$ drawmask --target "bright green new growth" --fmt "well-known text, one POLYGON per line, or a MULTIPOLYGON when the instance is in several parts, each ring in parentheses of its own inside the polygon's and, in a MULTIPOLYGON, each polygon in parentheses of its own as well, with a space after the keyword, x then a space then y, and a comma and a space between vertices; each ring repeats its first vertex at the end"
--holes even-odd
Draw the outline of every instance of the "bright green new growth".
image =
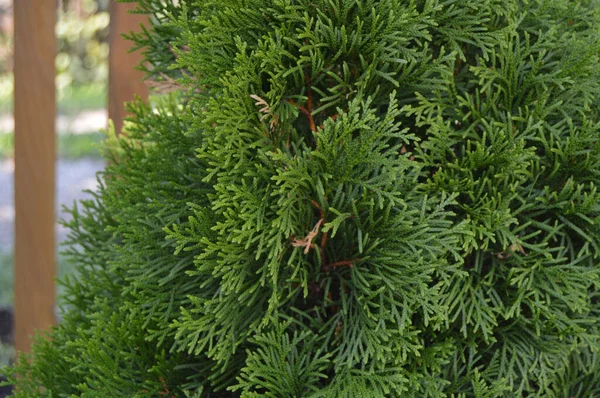
POLYGON ((600 13, 597 1, 535 0, 139 0, 139 9, 152 15, 152 25, 132 39, 145 51, 147 76, 164 91, 175 90, 153 106, 135 103, 127 136, 107 146, 108 164, 94 198, 74 208, 69 251, 80 273, 65 281, 67 313, 49 340, 39 340, 30 359, 16 365, 18 397, 440 397, 590 397, 600 395, 600 292, 600 145, 600 13))

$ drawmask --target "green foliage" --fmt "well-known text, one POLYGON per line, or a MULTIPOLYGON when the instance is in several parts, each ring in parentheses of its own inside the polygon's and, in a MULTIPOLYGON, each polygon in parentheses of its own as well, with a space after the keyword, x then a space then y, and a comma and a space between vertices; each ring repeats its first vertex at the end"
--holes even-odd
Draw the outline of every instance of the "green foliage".
POLYGON ((146 58, 144 67, 156 87, 175 93, 161 97, 153 106, 135 101, 126 136, 109 138, 104 148, 109 163, 94 198, 74 207, 68 251, 79 273, 64 280, 66 313, 63 323, 8 372, 18 388, 17 397, 143 397, 147 396, 216 397, 588 397, 600 393, 599 331, 600 184, 600 12, 597 1, 535 0, 528 1, 404 0, 184 0, 139 0, 139 11, 154 16, 145 31, 131 36, 146 58))

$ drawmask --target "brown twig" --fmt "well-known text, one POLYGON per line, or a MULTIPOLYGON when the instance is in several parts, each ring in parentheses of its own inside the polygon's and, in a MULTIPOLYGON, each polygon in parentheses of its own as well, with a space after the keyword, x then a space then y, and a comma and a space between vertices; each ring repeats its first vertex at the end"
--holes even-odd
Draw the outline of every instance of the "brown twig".
MULTIPOLYGON (((292 246, 297 247, 304 247, 304 254, 307 254, 311 248, 315 249, 315 244, 312 243, 313 239, 318 235, 321 224, 325 222, 325 215, 323 210, 316 200, 311 200, 311 204, 317 208, 319 212, 320 218, 316 225, 313 228, 303 239, 295 239, 291 236, 292 242, 292 246)), ((352 260, 343 260, 328 264, 325 258, 325 248, 328 241, 328 230, 322 234, 319 250, 321 258, 321 270, 324 272, 328 272, 337 267, 346 266, 353 267, 354 263, 361 259, 357 258, 352 260)))
MULTIPOLYGON (((278 123, 277 117, 274 114, 270 106, 267 101, 257 95, 254 94, 249 96, 256 101, 255 105, 263 107, 258 111, 263 114, 261 115, 260 122, 269 117, 271 118, 269 125, 271 132, 273 132, 278 123)), ((265 138, 267 135, 265 132, 265 138)))
POLYGON ((312 93, 311 95, 309 91, 309 94, 307 102, 307 106, 306 108, 299 105, 291 99, 289 99, 285 100, 296 108, 302 113, 307 116, 309 124, 310 130, 315 133, 316 129, 313 115, 312 114, 312 93))
MULTIPOLYGON (((162 72, 158 75, 164 80, 148 80, 144 82, 148 87, 153 88, 157 92, 162 94, 166 94, 183 89, 189 88, 186 85, 162 72)), ((179 71, 187 78, 192 81, 197 82, 199 78, 192 76, 183 69, 179 71)), ((205 91, 205 90, 199 87, 195 89, 194 88, 194 92, 201 93, 205 91)))
POLYGON ((310 84, 310 76, 306 74, 305 80, 305 84, 307 88, 307 96, 306 107, 300 106, 293 101, 289 99, 287 101, 299 110, 299 111, 307 116, 310 129, 313 133, 317 131, 315 122, 312 114, 313 110, 313 96, 310 84))
POLYGON ((529 255, 527 253, 521 244, 517 242, 510 245, 509 249, 498 253, 496 253, 498 259, 502 260, 506 259, 510 257, 517 252, 522 254, 525 256, 529 255))
POLYGON ((313 109, 312 98, 312 91, 309 87, 307 94, 307 109, 308 113, 307 113, 309 124, 310 129, 313 133, 317 131, 313 115, 312 114, 313 109))
POLYGON ((360 259, 356 258, 358 259, 348 260, 339 261, 328 265, 330 268, 334 268, 342 266, 348 266, 351 268, 352 268, 355 262, 360 259))
POLYGON ((292 242, 292 246, 297 247, 305 247, 304 254, 307 254, 310 248, 314 248, 314 244, 312 244, 312 241, 318 233, 319 228, 325 219, 321 218, 313 228, 307 235, 304 239, 294 239, 292 242))
MULTIPOLYGON (((321 261, 323 265, 325 262, 325 246, 327 242, 328 236, 328 231, 326 231, 325 233, 324 231, 321 241, 320 247, 321 261)), ((325 217, 323 209, 320 206, 315 200, 311 200, 311 203, 318 209, 320 214, 320 218, 325 221, 325 217)))
POLYGON ((302 113, 306 115, 309 115, 310 113, 307 109, 303 107, 298 105, 297 103, 290 99, 285 100, 296 108, 302 113))

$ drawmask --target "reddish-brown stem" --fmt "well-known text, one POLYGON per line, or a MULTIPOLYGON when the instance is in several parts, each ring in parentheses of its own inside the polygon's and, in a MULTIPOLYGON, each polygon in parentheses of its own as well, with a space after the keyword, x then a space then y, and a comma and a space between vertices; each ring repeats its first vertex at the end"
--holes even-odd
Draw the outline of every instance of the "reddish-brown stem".
POLYGON ((309 112, 307 113, 309 124, 310 129, 312 132, 316 132, 316 127, 313 115, 312 114, 313 109, 312 98, 312 91, 309 87, 307 94, 307 106, 306 110, 309 112))
POLYGON ((336 262, 328 265, 328 267, 333 268, 342 266, 346 266, 353 267, 354 264, 357 259, 353 259, 355 260, 345 260, 336 262))
MULTIPOLYGON (((337 267, 346 266, 352 267, 356 261, 360 260, 359 258, 351 260, 346 260, 335 262, 331 264, 327 264, 325 260, 325 247, 327 243, 328 237, 328 232, 324 232, 322 236, 320 247, 319 246, 321 256, 322 268, 323 272, 328 272, 337 267)), ((324 222, 325 218, 324 212, 321 206, 315 200, 311 200, 311 204, 316 207, 319 211, 320 215, 320 219, 324 222)), ((311 244, 310 247, 314 249, 314 244, 311 244)))
MULTIPOLYGON (((319 250, 321 253, 321 262, 325 262, 325 246, 327 243, 327 232, 323 232, 323 236, 321 239, 321 247, 320 245, 319 250)), ((319 216, 320 214, 322 220, 325 221, 325 214, 322 209, 319 205, 316 200, 311 200, 310 203, 312 203, 319 211, 319 216)))
POLYGON ((321 241, 320 249, 321 251, 321 255, 322 259, 324 259, 325 251, 325 246, 327 242, 328 236, 328 231, 326 232, 324 232, 321 241))
POLYGON ((316 132, 316 126, 313 115, 312 116, 313 108, 313 100, 311 86, 311 79, 308 73, 305 77, 305 84, 307 88, 307 100, 306 109, 308 112, 307 116, 308 118, 310 130, 313 132, 316 132))
POLYGON ((291 99, 287 99, 287 102, 294 106, 296 108, 302 113, 307 116, 309 124, 310 129, 312 132, 316 132, 316 127, 313 115, 312 114, 313 107, 312 100, 312 92, 309 88, 307 95, 307 104, 306 108, 299 105, 291 99))
POLYGON ((295 102, 293 100, 287 99, 286 101, 292 105, 296 108, 302 113, 306 115, 310 115, 310 112, 305 108, 300 106, 295 102))
MULTIPOLYGON (((327 243, 328 235, 328 231, 324 232, 322 237, 321 242, 319 249, 320 249, 321 261, 325 268, 326 267, 325 262, 325 247, 327 243)), ((325 217, 324 212, 320 205, 314 200, 311 200, 311 203, 318 209, 320 214, 320 218, 325 221, 325 217)))
POLYGON ((316 207, 319 211, 320 215, 320 218, 324 220, 324 213, 321 207, 316 200, 311 200, 311 204, 316 207))

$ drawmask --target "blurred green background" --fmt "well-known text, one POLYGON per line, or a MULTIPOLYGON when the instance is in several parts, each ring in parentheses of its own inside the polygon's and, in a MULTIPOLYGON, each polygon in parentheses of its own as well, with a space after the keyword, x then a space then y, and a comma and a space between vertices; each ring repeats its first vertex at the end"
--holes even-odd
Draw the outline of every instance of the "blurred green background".
MULTIPOLYGON (((97 94, 105 91, 107 75, 108 40, 108 27, 109 21, 108 0, 62 0, 59 9, 56 30, 58 41, 58 53, 56 59, 57 74, 56 81, 61 112, 74 112, 78 110, 93 107, 104 107, 105 103, 97 94)), ((0 0, 0 113, 12 110, 13 27, 12 14, 12 0, 0 0)))

